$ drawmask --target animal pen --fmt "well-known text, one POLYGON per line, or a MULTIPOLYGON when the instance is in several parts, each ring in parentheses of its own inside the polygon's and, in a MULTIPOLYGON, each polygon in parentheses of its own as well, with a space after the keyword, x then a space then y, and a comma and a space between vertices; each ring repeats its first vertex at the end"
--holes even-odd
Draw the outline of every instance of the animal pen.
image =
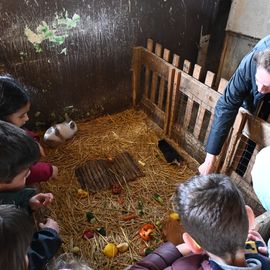
MULTIPOLYGON (((213 89, 215 74, 208 71, 204 77, 201 66, 196 65, 192 66, 190 62, 185 60, 182 68, 179 68, 180 58, 177 54, 170 57, 170 51, 148 39, 147 48, 137 47, 133 49, 132 73, 133 109, 116 114, 78 123, 78 135, 68 143, 49 150, 50 161, 58 167, 61 173, 58 181, 41 184, 42 191, 50 190, 55 196, 55 203, 50 207, 51 215, 59 221, 64 251, 76 253, 84 258, 95 269, 122 269, 138 260, 143 256, 145 249, 153 249, 163 242, 160 224, 173 211, 171 201, 176 185, 197 173, 196 169, 204 157, 204 145, 207 139, 213 117, 215 104, 226 86, 226 80, 221 79, 216 90, 213 89), (86 168, 78 172, 79 167, 93 161, 97 174, 100 179, 104 176, 97 164, 109 163, 121 158, 127 159, 130 165, 133 158, 141 170, 136 181, 125 181, 126 175, 123 176, 123 181, 119 181, 120 191, 113 193, 109 181, 103 188, 97 181, 94 188, 99 192, 93 192, 88 188, 89 193, 83 194, 78 193, 79 185, 75 173, 82 178, 89 173, 86 168), (166 163, 157 146, 158 142, 162 137, 167 139, 185 159, 179 167, 166 163), (128 243, 128 251, 111 258, 104 257, 102 250, 107 243, 128 243), (143 241, 139 235, 140 227, 150 223, 155 227, 152 241, 143 241), (90 230, 94 232, 91 238, 83 237, 84 233, 90 230)), ((257 152, 263 147, 270 144, 270 124, 251 115, 246 111, 241 109, 219 157, 217 166, 219 171, 231 176, 243 193, 246 201, 255 211, 259 228, 264 228, 268 217, 252 190, 250 172, 257 152), (235 172, 248 138, 256 143, 256 147, 247 166, 245 174, 241 177, 235 172)), ((138 173, 138 168, 133 167, 133 174, 138 173)), ((87 189, 86 185, 79 180, 80 184, 87 189)))

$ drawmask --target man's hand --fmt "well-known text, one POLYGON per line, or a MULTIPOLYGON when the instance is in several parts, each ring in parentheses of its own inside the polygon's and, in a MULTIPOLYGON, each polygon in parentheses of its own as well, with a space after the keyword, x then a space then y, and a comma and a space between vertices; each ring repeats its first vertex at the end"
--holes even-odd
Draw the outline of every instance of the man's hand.
POLYGON ((49 205, 52 201, 53 200, 53 196, 52 193, 40 193, 32 197, 29 201, 29 205, 32 210, 37 210, 35 209, 42 207, 40 206, 45 206, 49 205))
POLYGON ((42 229, 46 228, 50 228, 54 230, 58 233, 59 233, 59 227, 58 223, 54 220, 50 218, 47 218, 46 222, 44 223, 39 223, 39 227, 42 229))
POLYGON ((217 156, 207 153, 204 163, 201 164, 198 169, 200 174, 203 175, 207 175, 212 173, 215 172, 215 164, 217 157, 217 156))

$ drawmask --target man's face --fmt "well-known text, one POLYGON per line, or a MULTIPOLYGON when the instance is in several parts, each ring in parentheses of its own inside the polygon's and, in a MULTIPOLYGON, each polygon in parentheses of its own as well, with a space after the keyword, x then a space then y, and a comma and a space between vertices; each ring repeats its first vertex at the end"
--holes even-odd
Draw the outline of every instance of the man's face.
POLYGON ((270 93, 270 74, 267 70, 260 66, 257 67, 256 76, 255 74, 257 89, 259 93, 265 94, 270 93))

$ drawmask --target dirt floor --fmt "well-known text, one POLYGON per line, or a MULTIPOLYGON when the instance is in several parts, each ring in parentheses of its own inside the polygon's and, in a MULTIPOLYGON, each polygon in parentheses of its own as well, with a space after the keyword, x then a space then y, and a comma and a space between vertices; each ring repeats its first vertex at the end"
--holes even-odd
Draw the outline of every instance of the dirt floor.
POLYGON ((142 258, 143 250, 147 247, 154 248, 163 241, 158 224, 172 212, 171 198, 177 184, 184 181, 194 174, 194 170, 190 169, 190 160, 179 166, 167 164, 157 145, 158 139, 163 138, 161 130, 151 123, 142 111, 128 110, 121 113, 96 119, 91 121, 78 123, 78 132, 74 138, 63 145, 53 149, 46 149, 47 159, 59 168, 59 177, 41 185, 41 191, 46 192, 53 192, 55 199, 50 208, 50 215, 57 220, 60 226, 64 252, 72 252, 74 247, 79 247, 78 255, 85 259, 93 269, 123 269, 127 266, 142 258), (128 151, 140 165, 146 176, 123 185, 121 194, 115 195, 109 190, 91 194, 85 198, 78 198, 78 190, 80 186, 75 176, 75 168, 92 159, 106 159, 115 156, 124 151, 128 151), (107 242, 118 244, 125 242, 130 246, 126 253, 119 253, 115 258, 107 258, 102 251, 107 242), (151 223, 156 226, 154 238, 146 242, 141 239, 138 232, 144 223, 151 223), (106 236, 95 233, 94 237, 86 240, 82 236, 85 230, 90 229, 94 231, 102 227, 106 228, 106 236), (134 213, 139 217, 126 221, 121 220, 124 215, 134 213), (96 221, 91 223, 87 220, 86 213, 90 211, 94 214, 96 221), (157 192, 163 200, 163 204, 158 202, 152 197, 157 192))

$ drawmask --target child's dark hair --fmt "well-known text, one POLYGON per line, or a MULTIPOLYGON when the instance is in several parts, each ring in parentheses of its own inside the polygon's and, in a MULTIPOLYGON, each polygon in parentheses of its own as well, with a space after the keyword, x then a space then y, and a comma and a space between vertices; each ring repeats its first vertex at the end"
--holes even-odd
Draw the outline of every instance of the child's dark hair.
POLYGON ((13 179, 16 176, 25 169, 26 169, 39 160, 40 156, 40 152, 38 144, 34 141, 31 137, 27 136, 23 130, 9 123, 0 120, 0 178, 0 182, 10 183, 13 179))
POLYGON ((26 89, 21 83, 10 76, 8 75, 3 75, 5 76, 0 76, 0 120, 6 121, 6 118, 10 115, 16 112, 27 104, 30 100, 28 93, 26 89))
POLYGON ((21 209, 16 208, 14 205, 0 205, 0 264, 0 269, 17 270, 25 270, 27 269, 25 257, 27 250, 30 245, 33 234, 33 226, 30 217, 21 209))
POLYGON ((234 256, 238 250, 244 248, 246 239, 248 234, 248 220, 244 201, 241 193, 233 183, 230 178, 224 175, 215 174, 211 174, 206 176, 195 176, 177 187, 175 198, 174 197, 176 210, 180 215, 182 223, 185 229, 203 249, 224 259, 228 255, 234 256))

